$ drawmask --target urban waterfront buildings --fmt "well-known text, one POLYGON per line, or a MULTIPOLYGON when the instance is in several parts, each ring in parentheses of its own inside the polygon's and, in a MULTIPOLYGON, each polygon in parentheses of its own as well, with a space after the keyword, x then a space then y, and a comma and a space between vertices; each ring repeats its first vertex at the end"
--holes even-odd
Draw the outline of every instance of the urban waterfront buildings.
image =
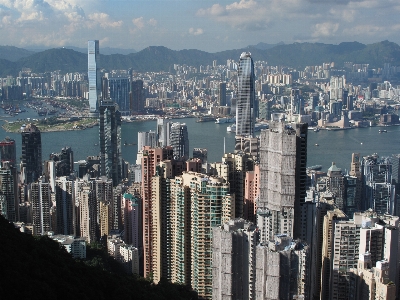
POLYGON ((179 159, 181 159, 180 158, 185 160, 189 158, 189 140, 187 126, 185 123, 172 123, 170 129, 169 142, 169 146, 173 147, 174 158, 179 159))
POLYGON ((99 40, 89 40, 88 43, 88 71, 89 93, 89 109, 90 113, 98 113, 99 102, 101 99, 101 82, 99 62, 100 55, 99 52, 99 40))
POLYGON ((10 137, 6 137, 3 141, 0 142, 1 159, 1 163, 5 162, 9 162, 8 164, 15 167, 16 165, 16 145, 15 140, 11 139, 10 137))

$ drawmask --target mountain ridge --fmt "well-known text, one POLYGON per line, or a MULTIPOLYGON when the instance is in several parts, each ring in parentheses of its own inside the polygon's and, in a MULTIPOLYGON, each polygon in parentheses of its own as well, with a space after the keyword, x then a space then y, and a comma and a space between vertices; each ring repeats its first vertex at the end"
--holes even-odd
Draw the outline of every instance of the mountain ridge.
MULTIPOLYGON (((370 64, 371 68, 383 67, 383 63, 390 63, 394 65, 400 65, 400 47, 397 43, 385 41, 367 45, 357 42, 345 42, 337 45, 318 43, 308 43, 278 44, 266 50, 251 46, 244 48, 211 53, 195 49, 172 50, 163 46, 150 46, 136 53, 124 54, 115 54, 105 55, 100 53, 100 68, 105 70, 126 69, 131 68, 139 72, 152 71, 170 71, 174 64, 184 64, 196 67, 210 65, 216 59, 218 64, 224 64, 229 59, 237 60, 242 52, 249 51, 255 61, 267 61, 268 65, 279 65, 297 68, 303 68, 308 65, 320 65, 325 62, 334 62, 336 66, 342 67, 344 62, 348 62, 370 64)), ((24 56, 15 61, 6 58, 2 51, 4 46, 0 46, 0 76, 15 75, 24 67, 31 68, 33 72, 40 73, 58 70, 62 72, 87 72, 87 54, 66 48, 54 48, 24 56)), ((23 55, 28 53, 22 51, 23 55)))

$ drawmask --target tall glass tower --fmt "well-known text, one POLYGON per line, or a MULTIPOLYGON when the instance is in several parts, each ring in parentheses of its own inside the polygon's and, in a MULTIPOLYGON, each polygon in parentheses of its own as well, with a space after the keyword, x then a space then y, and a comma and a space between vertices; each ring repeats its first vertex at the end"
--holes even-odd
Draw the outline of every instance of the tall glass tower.
POLYGON ((255 83, 254 66, 253 61, 251 57, 251 53, 247 52, 243 52, 240 57, 239 63, 238 74, 238 94, 236 106, 236 135, 249 137, 253 137, 254 132, 255 114, 254 110, 255 96, 255 83))
POLYGON ((90 113, 96 113, 98 110, 99 102, 101 95, 101 81, 99 67, 99 40, 92 40, 88 42, 88 70, 89 92, 89 99, 90 113))

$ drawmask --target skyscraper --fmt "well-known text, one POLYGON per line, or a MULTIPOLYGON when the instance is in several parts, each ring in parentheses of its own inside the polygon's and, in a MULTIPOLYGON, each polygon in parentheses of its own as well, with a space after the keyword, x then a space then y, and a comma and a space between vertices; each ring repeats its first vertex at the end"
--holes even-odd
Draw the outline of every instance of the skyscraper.
POLYGON ((226 83, 224 82, 220 82, 219 85, 219 92, 218 96, 219 106, 225 106, 226 104, 226 83))
POLYGON ((114 187, 118 184, 122 178, 122 167, 121 144, 121 114, 116 108, 115 103, 111 101, 102 101, 99 111, 100 111, 99 118, 99 135, 100 155, 101 159, 100 164, 100 172, 101 176, 105 176, 108 178, 112 179, 114 187))
POLYGON ((44 235, 51 230, 51 219, 50 215, 51 201, 51 191, 50 184, 46 182, 42 176, 39 181, 32 183, 30 196, 31 196, 30 202, 32 203, 32 218, 35 235, 44 235))
POLYGON ((89 91, 89 107, 90 113, 95 113, 97 112, 101 95, 101 81, 99 67, 99 40, 89 40, 88 43, 88 69, 89 91))
POLYGON ((42 155, 41 134, 38 128, 33 124, 28 124, 23 128, 21 133, 22 137, 22 147, 21 170, 22 178, 24 183, 28 184, 33 182, 37 180, 42 174, 42 155))
POLYGON ((144 98, 143 81, 141 80, 136 80, 131 82, 130 103, 130 109, 132 114, 136 114, 144 110, 144 103, 145 99, 144 98))
POLYGON ((255 111, 254 113, 255 91, 255 83, 254 66, 253 61, 249 52, 243 52, 240 57, 239 63, 238 74, 238 94, 236 106, 236 135, 241 136, 248 136, 252 137, 254 133, 255 111))
POLYGON ((130 90, 129 82, 129 78, 125 77, 110 77, 112 78, 108 78, 109 96, 117 105, 118 103, 119 111, 124 113, 125 114, 129 114, 130 106, 129 94, 130 90))
POLYGON ((10 166, 15 166, 16 162, 16 147, 15 140, 11 139, 10 137, 6 137, 3 141, 0 142, 1 156, 1 162, 4 163, 2 162, 8 161, 10 166))
POLYGON ((269 130, 262 131, 260 137, 261 143, 260 158, 260 197, 257 205, 258 225, 261 230, 261 242, 267 242, 274 239, 275 234, 285 234, 295 239, 299 237, 300 223, 300 204, 305 201, 306 191, 306 185, 307 137, 307 124, 286 124, 278 122, 271 122, 269 130))
POLYGON ((177 158, 181 158, 188 159, 189 157, 189 140, 188 136, 187 125, 184 123, 173 123, 171 127, 170 136, 170 145, 173 149, 174 157, 177 158))

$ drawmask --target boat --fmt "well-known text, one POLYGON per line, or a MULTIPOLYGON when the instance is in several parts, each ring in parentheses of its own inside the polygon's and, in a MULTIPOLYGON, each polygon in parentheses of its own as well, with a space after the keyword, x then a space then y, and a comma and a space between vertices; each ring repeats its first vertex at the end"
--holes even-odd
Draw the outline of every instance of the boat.
POLYGON ((321 170, 322 169, 322 165, 313 165, 315 166, 307 167, 307 170, 321 170))
POLYGON ((379 133, 387 133, 387 130, 379 130, 379 133))
POLYGON ((254 131, 257 132, 262 130, 263 129, 267 129, 269 128, 269 124, 265 123, 259 123, 255 124, 255 126, 254 131))
POLYGON ((217 124, 232 123, 236 121, 236 118, 234 117, 220 117, 222 118, 217 118, 215 122, 217 124))
POLYGON ((315 146, 319 146, 320 145, 316 143, 315 146))
POLYGON ((236 124, 233 124, 227 127, 227 132, 236 132, 236 124))
POLYGON ((319 127, 316 127, 312 130, 315 132, 319 132, 320 128, 319 130, 319 127))
POLYGON ((202 122, 208 122, 215 121, 216 119, 215 117, 207 116, 201 116, 203 117, 199 117, 196 121, 197 123, 202 122))

